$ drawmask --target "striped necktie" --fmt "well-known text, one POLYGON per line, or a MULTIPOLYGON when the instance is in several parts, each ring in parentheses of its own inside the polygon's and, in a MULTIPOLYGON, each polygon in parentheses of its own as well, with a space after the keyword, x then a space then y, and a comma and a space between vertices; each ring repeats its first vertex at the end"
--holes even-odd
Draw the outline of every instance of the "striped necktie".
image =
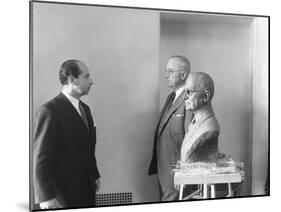
POLYGON ((175 98, 176 95, 175 92, 172 92, 170 95, 169 101, 166 108, 166 111, 168 111, 173 104, 173 102, 175 98))

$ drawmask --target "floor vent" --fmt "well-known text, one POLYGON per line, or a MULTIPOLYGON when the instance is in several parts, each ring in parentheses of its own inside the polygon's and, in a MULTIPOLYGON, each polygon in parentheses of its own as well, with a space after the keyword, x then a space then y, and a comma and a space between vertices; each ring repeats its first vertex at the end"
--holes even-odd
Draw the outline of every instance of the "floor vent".
POLYGON ((124 192, 120 193, 116 193, 98 194, 96 196, 96 206, 105 206, 116 205, 120 205, 131 204, 132 202, 132 193, 130 192, 124 192))

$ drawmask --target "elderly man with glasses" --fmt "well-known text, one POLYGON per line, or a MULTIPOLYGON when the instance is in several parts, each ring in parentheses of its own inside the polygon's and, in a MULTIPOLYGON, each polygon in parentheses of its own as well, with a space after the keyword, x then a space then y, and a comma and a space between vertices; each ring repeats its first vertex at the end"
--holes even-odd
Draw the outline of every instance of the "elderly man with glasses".
POLYGON ((161 201, 170 201, 177 200, 179 195, 178 191, 174 187, 174 176, 171 170, 173 165, 175 165, 180 158, 180 150, 183 139, 186 132, 186 128, 189 124, 192 118, 192 113, 186 113, 185 109, 183 95, 184 97, 184 85, 190 71, 190 62, 183 56, 177 55, 171 57, 168 61, 165 72, 165 76, 169 88, 174 90, 169 94, 161 111, 158 123, 155 130, 153 154, 149 169, 149 176, 158 173, 158 178, 160 186, 160 195, 161 201))

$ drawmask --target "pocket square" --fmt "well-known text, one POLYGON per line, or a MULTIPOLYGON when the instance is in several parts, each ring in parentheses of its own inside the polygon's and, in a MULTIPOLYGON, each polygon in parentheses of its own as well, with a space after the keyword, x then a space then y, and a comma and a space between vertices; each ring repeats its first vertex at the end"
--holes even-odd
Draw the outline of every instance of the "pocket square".
POLYGON ((183 117, 185 115, 181 114, 174 114, 174 116, 179 117, 183 117))

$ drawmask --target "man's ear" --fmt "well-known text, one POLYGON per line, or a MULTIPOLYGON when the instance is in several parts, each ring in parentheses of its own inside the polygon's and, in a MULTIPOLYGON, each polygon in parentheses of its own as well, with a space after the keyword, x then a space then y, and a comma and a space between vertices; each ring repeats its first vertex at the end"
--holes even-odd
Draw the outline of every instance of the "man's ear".
POLYGON ((181 76, 182 80, 186 80, 187 78, 187 74, 184 70, 181 74, 181 76))
POLYGON ((71 75, 69 75, 68 78, 68 84, 70 84, 74 82, 74 77, 71 75))
POLYGON ((209 101, 210 97, 210 92, 207 90, 205 90, 204 95, 203 102, 205 102, 205 103, 209 101))

